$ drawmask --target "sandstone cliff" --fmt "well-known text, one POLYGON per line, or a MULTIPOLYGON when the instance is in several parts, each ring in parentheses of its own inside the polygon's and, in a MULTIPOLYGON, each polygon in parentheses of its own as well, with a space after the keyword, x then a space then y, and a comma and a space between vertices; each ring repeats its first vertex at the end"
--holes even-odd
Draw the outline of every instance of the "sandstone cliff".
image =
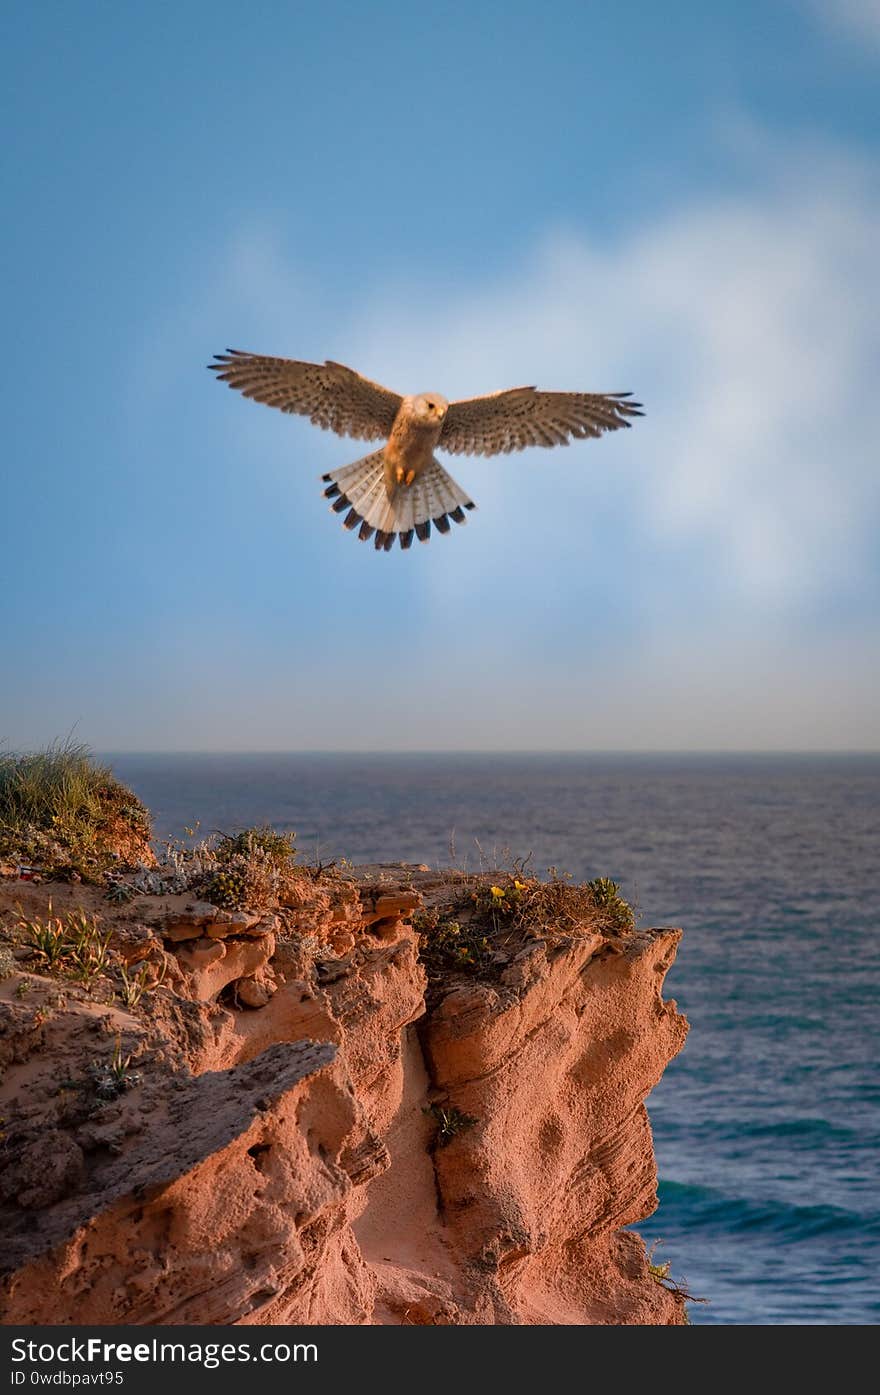
POLYGON ((450 875, 384 866, 313 879, 274 911, 225 913, 185 895, 148 898, 113 910, 93 887, 0 883, 0 1026, 2 1321, 6 1323, 673 1324, 684 1321, 684 1300, 652 1275, 640 1237, 623 1228, 651 1213, 656 1203, 656 1173, 645 1098, 685 1039, 686 1022, 660 992, 680 937, 677 930, 614 933, 584 925, 492 941, 482 971, 426 975, 412 914, 449 894, 450 875), (55 916, 75 906, 103 916, 118 983, 140 980, 145 990, 127 1006, 98 974, 84 987, 47 971, 15 935, 23 917, 46 916, 49 890, 55 916))

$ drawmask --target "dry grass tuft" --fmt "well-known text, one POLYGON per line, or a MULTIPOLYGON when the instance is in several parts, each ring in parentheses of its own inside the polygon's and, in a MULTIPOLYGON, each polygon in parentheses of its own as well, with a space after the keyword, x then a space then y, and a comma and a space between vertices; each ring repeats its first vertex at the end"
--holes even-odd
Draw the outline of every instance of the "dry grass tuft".
POLYGON ((453 970, 472 975, 489 974, 497 961, 506 961, 511 953, 528 940, 542 939, 551 944, 596 933, 615 938, 634 929, 634 914, 615 883, 603 877, 579 884, 551 869, 546 881, 527 874, 519 867, 516 871, 463 878, 450 886, 448 898, 414 915, 412 923, 421 936, 420 955, 430 977, 438 978, 453 970))

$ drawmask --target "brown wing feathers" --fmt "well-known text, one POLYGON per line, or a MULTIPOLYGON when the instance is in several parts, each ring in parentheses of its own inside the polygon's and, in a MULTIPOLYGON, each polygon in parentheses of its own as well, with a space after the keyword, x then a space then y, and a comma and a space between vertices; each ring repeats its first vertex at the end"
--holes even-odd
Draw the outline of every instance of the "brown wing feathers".
POLYGON ((628 418, 643 415, 641 404, 631 401, 629 393, 596 394, 543 392, 531 386, 509 390, 483 397, 458 401, 450 405, 438 449, 452 453, 492 456, 535 446, 549 447, 568 444, 569 440, 600 436, 603 432, 631 426, 628 418))
POLYGON ((389 436, 402 399, 397 394, 361 376, 348 367, 331 361, 315 364, 228 349, 209 366, 220 379, 246 396, 282 411, 306 416, 316 425, 341 435, 366 440, 385 439, 389 436))

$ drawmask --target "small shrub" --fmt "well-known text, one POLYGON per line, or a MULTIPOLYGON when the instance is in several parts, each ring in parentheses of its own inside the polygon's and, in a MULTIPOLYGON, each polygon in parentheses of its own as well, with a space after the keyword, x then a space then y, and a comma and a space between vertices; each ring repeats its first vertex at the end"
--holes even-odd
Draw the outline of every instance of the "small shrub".
POLYGON ((224 909, 264 908, 277 902, 280 892, 301 874, 294 869, 294 834, 279 834, 268 826, 244 829, 235 835, 221 835, 217 844, 203 846, 201 854, 205 870, 194 884, 203 898, 224 909))
POLYGON ((81 908, 76 908, 68 913, 65 919, 65 930, 68 946, 68 956, 75 977, 87 985, 96 976, 106 971, 109 966, 111 931, 102 933, 98 918, 90 915, 81 908))
POLYGON ((210 903, 223 909, 234 910, 245 908, 248 900, 248 879, 243 871, 231 869, 224 869, 211 874, 206 878, 201 890, 203 896, 210 903))
POLYGON ((152 977, 149 964, 143 963, 135 973, 129 974, 126 966, 122 966, 120 973, 122 985, 120 992, 120 996, 126 1007, 135 1008, 141 1000, 145 993, 155 991, 165 980, 166 966, 164 962, 157 977, 152 977))
POLYGON ((279 897, 295 881, 304 881, 321 875, 295 865, 295 833, 278 833, 269 826, 252 827, 233 834, 220 833, 196 840, 197 827, 185 829, 185 838, 169 838, 164 841, 153 864, 140 863, 132 874, 124 879, 111 871, 107 876, 106 894, 110 901, 121 904, 133 897, 190 893, 223 909, 265 908, 278 903, 279 897))
POLYGON ((586 889, 592 894, 596 907, 608 917, 612 926, 624 930, 633 929, 635 918, 632 908, 620 894, 619 884, 609 878, 597 877, 586 883, 586 889))
POLYGON ((498 884, 482 888, 475 894, 476 906, 497 932, 503 925, 509 925, 529 935, 556 938, 567 935, 574 936, 585 932, 632 929, 634 921, 633 911, 620 895, 618 885, 605 877, 581 884, 551 867, 547 880, 512 875, 499 879, 498 884))
POLYGON ((21 912, 17 928, 23 933, 25 944, 31 949, 32 957, 49 970, 59 965, 70 948, 64 922, 60 916, 53 915, 51 899, 48 904, 48 916, 44 919, 40 918, 28 919, 21 912))
POLYGON ((74 908, 62 916, 53 914, 52 903, 50 899, 46 918, 29 919, 19 911, 18 930, 23 936, 25 945, 30 947, 32 956, 45 971, 69 974, 84 984, 89 984, 98 975, 108 970, 111 954, 110 947, 111 931, 102 932, 98 917, 88 914, 83 908, 74 908))
POLYGON ((416 913, 412 919, 413 926, 420 936, 420 957, 429 972, 445 969, 458 969, 466 972, 475 973, 491 961, 493 950, 488 938, 481 926, 463 924, 456 920, 443 919, 435 909, 416 913))
POLYGON ((111 1101, 140 1082, 141 1074, 130 1069, 131 1053, 123 1057, 121 1039, 117 1038, 112 1059, 108 1062, 93 1062, 89 1070, 94 1085, 95 1093, 100 1100, 111 1101))
POLYGON ((437 991, 437 980, 450 970, 484 974, 529 939, 542 939, 553 945, 594 933, 614 935, 633 929, 634 912, 620 894, 618 885, 606 877, 580 884, 551 867, 546 881, 528 874, 521 862, 514 864, 515 870, 463 881, 452 891, 447 904, 415 913, 411 922, 420 935, 419 955, 434 983, 431 991, 437 991))
MULTIPOLYGON (((708 1299, 693 1295, 688 1288, 686 1279, 676 1280, 671 1277, 671 1260, 663 1263, 654 1263, 655 1251, 663 1241, 655 1240, 651 1245, 646 1254, 649 1274, 652 1279, 667 1291, 681 1298, 687 1303, 706 1303, 708 1299)), ((685 1308, 683 1312, 684 1325, 690 1325, 690 1320, 685 1308)))
POLYGON ((115 905, 126 904, 132 900, 137 894, 134 887, 118 878, 111 878, 108 883, 106 894, 107 900, 115 905))
POLYGON ((246 829, 234 835, 222 835, 216 846, 217 860, 223 864, 233 863, 239 858, 252 858, 255 853, 260 854, 279 870, 286 870, 295 857, 295 833, 278 833, 269 825, 246 829))
POLYGON ((481 886, 471 896, 478 914, 487 917, 493 930, 497 932, 503 926, 510 923, 521 907, 523 896, 529 889, 529 884, 516 877, 502 879, 502 884, 494 883, 488 886, 481 886))
POLYGON ((446 1147, 459 1134, 473 1127, 478 1122, 475 1118, 464 1113, 453 1106, 433 1104, 427 1107, 424 1112, 431 1115, 437 1123, 437 1132, 435 1138, 436 1147, 446 1147))

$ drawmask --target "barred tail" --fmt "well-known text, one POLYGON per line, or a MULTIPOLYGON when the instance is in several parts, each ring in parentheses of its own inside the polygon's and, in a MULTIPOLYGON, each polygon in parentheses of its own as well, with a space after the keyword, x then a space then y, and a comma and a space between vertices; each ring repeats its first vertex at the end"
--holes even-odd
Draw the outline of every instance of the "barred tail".
POLYGON ((364 542, 374 534, 374 545, 377 550, 390 551, 397 536, 403 549, 409 548, 415 535, 422 543, 429 540, 432 524, 441 533, 450 532, 450 519, 460 524, 465 523, 465 511, 474 509, 475 505, 436 459, 410 486, 401 485, 396 488, 392 497, 388 497, 385 484, 384 451, 380 450, 352 464, 324 475, 323 480, 328 484, 323 494, 333 501, 331 507, 336 514, 348 510, 342 524, 350 530, 360 525, 358 536, 364 542))

